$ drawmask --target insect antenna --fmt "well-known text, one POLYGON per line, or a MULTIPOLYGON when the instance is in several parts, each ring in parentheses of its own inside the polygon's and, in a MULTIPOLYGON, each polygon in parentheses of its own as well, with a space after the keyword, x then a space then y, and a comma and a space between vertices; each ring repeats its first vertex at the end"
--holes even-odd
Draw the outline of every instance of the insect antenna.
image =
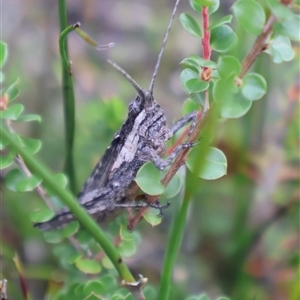
POLYGON ((111 60, 109 59, 106 61, 110 64, 124 76, 132 85, 140 96, 143 98, 145 97, 145 95, 144 91, 132 77, 123 69, 117 64, 111 60))
POLYGON ((152 76, 151 82, 149 86, 149 90, 153 95, 153 91, 155 79, 157 75, 158 70, 163 52, 166 44, 171 27, 173 20, 175 16, 178 5, 180 0, 177 0, 174 7, 170 21, 164 38, 162 45, 155 67, 154 72, 152 76))

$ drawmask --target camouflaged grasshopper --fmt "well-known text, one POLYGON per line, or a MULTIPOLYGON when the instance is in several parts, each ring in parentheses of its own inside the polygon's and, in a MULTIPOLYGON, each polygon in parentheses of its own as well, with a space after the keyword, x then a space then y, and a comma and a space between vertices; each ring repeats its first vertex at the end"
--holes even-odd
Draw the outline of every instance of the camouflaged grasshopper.
MULTIPOLYGON (((110 214, 110 219, 120 212, 120 208, 137 208, 151 206, 157 208, 161 211, 162 207, 158 203, 152 204, 145 202, 129 202, 133 199, 132 190, 132 186, 136 185, 134 180, 138 171, 144 163, 151 161, 159 170, 163 170, 170 165, 181 150, 193 146, 189 143, 181 144, 177 146, 168 158, 164 160, 160 157, 164 152, 167 141, 180 129, 191 121, 190 132, 191 132, 196 121, 196 111, 185 116, 175 123, 173 127, 169 129, 166 124, 166 120, 164 112, 158 103, 154 100, 153 93, 154 83, 160 63, 162 55, 175 14, 180 0, 177 0, 167 30, 157 61, 148 91, 142 88, 122 69, 116 64, 109 60, 110 64, 125 76, 135 89, 138 95, 133 99, 128 108, 128 116, 121 128, 116 132, 111 143, 87 180, 78 196, 78 200, 82 206, 86 209, 89 214, 96 218, 98 222, 105 221, 110 214)), ((53 229, 64 225, 75 219, 74 215, 67 209, 63 209, 57 215, 47 222, 35 224, 35 226, 43 230, 53 229)))

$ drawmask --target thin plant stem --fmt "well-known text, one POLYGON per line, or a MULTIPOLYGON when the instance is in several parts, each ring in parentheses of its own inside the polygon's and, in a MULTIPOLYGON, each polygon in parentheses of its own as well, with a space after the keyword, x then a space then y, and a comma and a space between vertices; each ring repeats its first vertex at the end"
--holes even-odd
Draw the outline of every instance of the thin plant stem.
MULTIPOLYGON (((65 161, 64 170, 69 179, 70 190, 74 193, 76 193, 76 178, 74 164, 73 147, 74 149, 75 123, 75 101, 73 83, 73 79, 68 56, 68 45, 67 41, 66 36, 60 37, 60 51, 62 55, 61 59, 62 71, 62 86, 64 109, 65 133, 65 161), (68 63, 69 68, 66 68, 66 60, 68 63)), ((65 0, 58 0, 58 6, 60 26, 60 32, 63 32, 67 27, 67 8, 65 0)))
POLYGON ((169 237, 165 254, 165 258, 162 270, 160 284, 157 299, 161 300, 165 300, 169 299, 170 290, 171 286, 170 282, 171 282, 173 272, 173 268, 182 242, 185 226, 187 213, 189 205, 189 199, 184 198, 182 205, 178 213, 173 220, 171 227, 171 233, 169 237))

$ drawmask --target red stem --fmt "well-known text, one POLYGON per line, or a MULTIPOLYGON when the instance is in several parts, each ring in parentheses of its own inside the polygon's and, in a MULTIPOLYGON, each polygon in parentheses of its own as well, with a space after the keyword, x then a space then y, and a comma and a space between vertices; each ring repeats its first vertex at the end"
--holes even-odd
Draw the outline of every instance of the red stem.
POLYGON ((203 57, 205 60, 209 60, 211 55, 210 40, 209 21, 209 16, 208 7, 203 7, 202 10, 203 28, 204 34, 202 39, 203 53, 203 57))

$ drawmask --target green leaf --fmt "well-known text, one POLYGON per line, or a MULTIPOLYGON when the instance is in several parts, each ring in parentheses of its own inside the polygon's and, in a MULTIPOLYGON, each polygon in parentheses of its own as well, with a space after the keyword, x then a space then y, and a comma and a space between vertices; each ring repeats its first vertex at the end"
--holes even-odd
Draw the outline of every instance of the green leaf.
POLYGON ((93 293, 92 293, 85 298, 83 299, 86 300, 102 300, 104 299, 100 296, 98 296, 93 293))
POLYGON ((17 120, 19 116, 22 112, 24 108, 25 107, 21 104, 14 104, 16 105, 9 106, 6 110, 2 111, 0 111, 0 119, 17 120))
POLYGON ((12 153, 7 154, 9 155, 1 155, 0 160, 0 169, 3 169, 8 167, 13 163, 14 159, 14 154, 12 153))
POLYGON ((182 13, 179 18, 179 20, 183 27, 191 34, 196 37, 202 37, 201 30, 198 24, 193 17, 185 13, 182 13))
POLYGON ((273 26, 274 31, 276 34, 277 35, 282 35, 287 37, 294 41, 300 41, 300 25, 299 27, 300 21, 300 15, 298 15, 294 14, 293 18, 285 21, 276 22, 273 26))
MULTIPOLYGON (((190 57, 186 58, 179 63, 183 65, 183 66, 192 70, 199 74, 201 67, 208 67, 214 69, 216 69, 217 65, 215 62, 209 60, 205 60, 202 58, 196 55, 191 55, 190 57)), ((197 76, 198 78, 200 77, 198 76, 197 76)))
POLYGON ((198 73, 190 69, 185 69, 181 72, 180 77, 180 82, 183 88, 187 95, 189 92, 186 87, 186 82, 194 78, 198 79, 199 77, 198 73))
POLYGON ((131 257, 135 254, 137 249, 135 245, 132 241, 127 241, 123 240, 119 245, 117 248, 119 253, 120 253, 121 257, 127 258, 131 257))
POLYGON ((15 79, 4 91, 3 94, 7 94, 8 98, 9 103, 10 102, 14 100, 19 94, 18 83, 19 85, 19 78, 15 79))
POLYGON ((238 75, 241 71, 241 65, 237 58, 233 56, 223 56, 219 58, 218 63, 218 72, 220 76, 220 77, 225 79, 232 76, 233 75, 238 75))
POLYGON ((8 49, 7 44, 1 41, 0 42, 0 67, 1 69, 7 60, 8 56, 8 49))
POLYGON ((276 63, 281 63, 284 61, 290 61, 294 58, 295 54, 290 41, 287 37, 283 36, 277 36, 276 38, 269 43, 269 48, 264 52, 271 54, 273 58, 273 62, 276 63))
POLYGON ((0 150, 4 150, 6 147, 8 143, 5 141, 4 143, 4 141, 0 139, 0 150))
POLYGON ((74 254, 73 254, 69 256, 68 255, 67 261, 69 264, 73 264, 78 260, 80 260, 83 256, 82 254, 76 253, 74 254))
POLYGON ((192 99, 188 98, 184 103, 182 109, 182 114, 185 115, 192 112, 193 111, 198 111, 200 108, 199 104, 198 104, 194 101, 192 99))
POLYGON ((29 218, 33 223, 37 223, 44 222, 48 221, 54 217, 55 213, 54 211, 48 208, 44 208, 46 209, 40 209, 42 210, 35 211, 29 214, 29 218))
POLYGON ((46 242, 50 243, 54 244, 52 243, 57 243, 61 242, 63 238, 62 239, 61 232, 58 230, 55 230, 51 231, 47 231, 43 233, 44 237, 44 240, 45 238, 46 242))
POLYGON ((183 184, 181 178, 178 174, 175 174, 175 175, 165 189, 165 190, 163 194, 166 199, 172 198, 176 196, 180 191, 182 187, 183 184))
POLYGON ((8 189, 12 191, 20 192, 31 191, 42 182, 42 179, 38 178, 33 175, 30 177, 26 177, 21 170, 17 169, 13 169, 6 175, 5 179, 5 183, 8 189))
POLYGON ((220 104, 220 114, 222 118, 239 118, 246 114, 250 109, 252 105, 252 101, 249 100, 245 98, 241 95, 236 95, 231 98, 227 98, 223 100, 220 104))
POLYGON ((237 44, 238 40, 237 36, 229 26, 225 25, 221 25, 219 26, 214 28, 211 32, 211 48, 218 52, 227 52, 233 49, 237 44))
POLYGON ((251 107, 252 102, 245 98, 241 94, 237 94, 239 91, 234 82, 234 77, 230 77, 225 79, 220 79, 215 82, 213 89, 213 94, 215 101, 219 102, 219 108, 221 117, 226 118, 238 118, 242 116, 248 112, 251 107))
POLYGON ((136 177, 135 180, 139 186, 146 194, 153 195, 159 195, 163 193, 165 188, 164 187, 161 183, 160 180, 160 171, 150 162, 148 162, 142 166, 138 172, 136 177))
POLYGON ((65 238, 73 235, 78 232, 79 228, 79 222, 77 221, 73 221, 71 222, 66 226, 65 226, 61 232, 62 237, 66 237, 65 238))
POLYGON ((198 12, 201 12, 203 7, 209 7, 209 14, 211 14, 217 10, 219 6, 219 0, 190 0, 190 4, 193 9, 198 12))
POLYGON ((128 231, 128 230, 125 226, 121 225, 120 228, 120 236, 122 240, 130 241, 133 240, 133 236, 132 232, 128 231))
POLYGON ((186 68, 188 68, 198 73, 199 73, 200 67, 198 63, 194 59, 190 58, 186 58, 184 59, 179 63, 182 65, 186 68))
POLYGON ((25 122, 36 121, 40 123, 41 121, 41 116, 40 116, 36 114, 30 114, 26 115, 20 115, 17 119, 16 121, 19 122, 25 122))
POLYGON ((103 266, 107 269, 114 269, 114 266, 111 262, 107 256, 105 256, 101 261, 103 266))
POLYGON ((213 94, 214 100, 221 103, 225 101, 226 99, 230 99, 234 97, 235 91, 235 85, 233 77, 231 75, 231 77, 224 79, 222 79, 222 78, 216 81, 213 87, 213 94))
POLYGON ((209 14, 211 14, 218 10, 218 9, 220 5, 220 0, 214 0, 210 1, 215 3, 214 4, 209 6, 208 9, 209 7, 208 11, 209 9, 209 14))
POLYGON ((230 300, 230 298, 226 297, 219 297, 215 300, 230 300))
POLYGON ((227 15, 219 19, 215 22, 213 23, 209 26, 209 30, 211 30, 219 26, 227 23, 231 23, 231 22, 233 15, 227 15))
MULTIPOLYGON (((201 169, 199 174, 196 175, 200 177, 200 178, 208 180, 214 180, 219 178, 225 175, 227 171, 227 162, 226 157, 223 153, 223 152, 216 148, 210 147, 209 151, 205 159, 205 161, 202 169, 201 169)), ((198 153, 198 147, 194 147, 190 152, 186 163, 190 171, 194 173, 195 167, 197 170, 198 153)))
POLYGON ((267 86, 266 80, 260 74, 254 73, 247 73, 243 79, 242 93, 245 98, 252 101, 257 100, 263 97, 263 96, 266 92, 267 86))
POLYGON ((258 35, 261 33, 264 26, 265 25, 266 17, 263 7, 257 2, 253 0, 240 0, 236 2, 235 3, 232 8, 235 15, 238 21, 246 31, 253 34, 258 35))
MULTIPOLYGON (((54 177, 56 182, 61 188, 65 188, 67 186, 68 180, 65 174, 61 173, 57 173, 52 176, 54 177)), ((52 191, 52 189, 47 186, 46 185, 47 193, 50 196, 56 196, 56 193, 52 191)))
POLYGON ((75 262, 76 267, 81 271, 84 273, 89 274, 96 274, 100 273, 101 269, 101 267, 99 263, 97 261, 89 259, 83 259, 75 262))
POLYGON ((143 218, 150 224, 154 227, 160 224, 162 220, 162 217, 158 215, 158 213, 156 209, 149 209, 144 215, 143 213, 143 218))
POLYGON ((268 5, 273 14, 280 19, 286 20, 287 19, 292 19, 294 16, 294 14, 292 10, 287 6, 282 4, 281 1, 275 0, 267 0, 268 5))
POLYGON ((28 151, 32 154, 33 154, 37 153, 40 149, 42 144, 40 140, 35 139, 31 139, 22 137, 22 142, 27 151, 28 151))
POLYGON ((116 276, 108 275, 101 276, 100 280, 105 287, 106 287, 106 291, 116 291, 118 287, 118 282, 117 284, 116 276))
POLYGON ((91 280, 87 282, 84 287, 84 292, 85 294, 89 294, 93 292, 94 294, 101 295, 106 293, 106 289, 102 282, 97 280, 91 280))
POLYGON ((29 177, 27 177, 21 181, 17 183, 15 187, 17 192, 25 192, 34 190, 42 181, 42 179, 37 177, 33 175, 29 177))
POLYGON ((198 78, 194 78, 189 80, 185 83, 185 87, 188 92, 189 95, 196 93, 197 93, 201 92, 205 90, 209 87, 209 83, 206 81, 201 80, 198 78))

